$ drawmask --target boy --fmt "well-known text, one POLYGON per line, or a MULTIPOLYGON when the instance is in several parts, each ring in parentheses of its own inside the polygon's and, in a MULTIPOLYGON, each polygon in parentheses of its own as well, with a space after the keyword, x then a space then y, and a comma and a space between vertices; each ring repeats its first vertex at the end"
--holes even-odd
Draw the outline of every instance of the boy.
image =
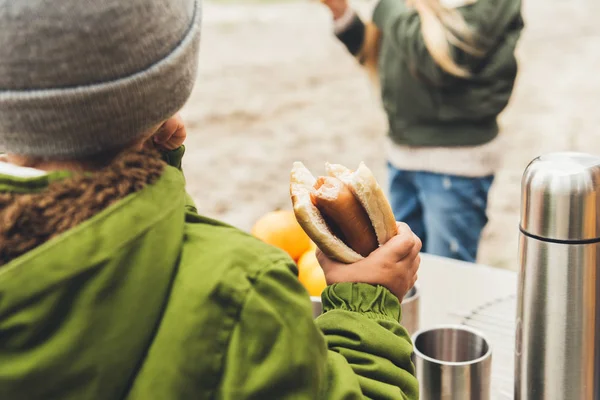
POLYGON ((0 147, 6 154, 0 166, 0 399, 279 399, 418 398, 409 337, 399 323, 401 299, 417 277, 420 243, 406 226, 386 245, 358 264, 341 265, 319 255, 329 286, 322 295, 326 313, 314 324, 308 295, 297 280, 295 265, 285 254, 229 226, 198 215, 186 193, 180 165, 186 131, 176 113, 187 100, 195 80, 202 8, 196 0, 107 0, 92 2, 65 0, 60 2, 0 0, 0 147))

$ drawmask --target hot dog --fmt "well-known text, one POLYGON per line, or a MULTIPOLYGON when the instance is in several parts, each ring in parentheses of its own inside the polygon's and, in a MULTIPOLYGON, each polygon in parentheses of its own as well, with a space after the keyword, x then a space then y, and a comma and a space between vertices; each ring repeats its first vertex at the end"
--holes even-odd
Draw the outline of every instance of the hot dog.
POLYGON ((313 203, 321 213, 331 229, 344 243, 364 257, 367 256, 378 247, 377 238, 373 227, 366 212, 349 188, 339 179, 332 177, 319 177, 315 186, 315 190, 311 195, 311 199, 313 203))
POLYGON ((301 162, 295 162, 291 173, 290 194, 296 217, 299 223, 313 241, 329 257, 345 263, 353 263, 365 257, 397 233, 396 223, 390 205, 372 173, 362 162, 356 171, 352 171, 340 165, 326 164, 327 176, 315 178, 301 162))

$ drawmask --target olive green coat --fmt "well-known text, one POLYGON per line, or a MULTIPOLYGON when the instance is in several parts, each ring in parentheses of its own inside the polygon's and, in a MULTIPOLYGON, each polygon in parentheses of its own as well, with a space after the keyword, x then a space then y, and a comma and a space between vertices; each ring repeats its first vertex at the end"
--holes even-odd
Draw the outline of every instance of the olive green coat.
MULTIPOLYGON (((410 357, 412 348, 406 332, 399 324, 400 304, 386 289, 362 284, 341 284, 328 287, 322 296, 326 313, 314 323, 308 295, 296 278, 296 265, 283 253, 232 227, 198 215, 186 194, 182 172, 169 166, 157 183, 116 203, 98 215, 5 266, 0 268, 0 400, 88 400, 111 399, 147 400, 222 399, 418 399, 418 390, 410 357)), ((0 175, 0 191, 32 192, 42 190, 51 181, 69 175, 58 172, 30 180, 0 175)), ((178 166, 177 156, 170 162, 178 166)))

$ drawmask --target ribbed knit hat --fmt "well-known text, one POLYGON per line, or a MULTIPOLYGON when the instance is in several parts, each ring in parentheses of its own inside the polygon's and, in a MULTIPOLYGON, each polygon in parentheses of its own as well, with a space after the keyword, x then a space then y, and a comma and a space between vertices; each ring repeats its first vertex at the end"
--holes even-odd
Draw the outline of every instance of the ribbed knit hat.
POLYGON ((196 77, 201 17, 200 0, 0 0, 0 151, 24 155, 64 158, 78 158, 123 146, 179 110, 188 99, 196 77))

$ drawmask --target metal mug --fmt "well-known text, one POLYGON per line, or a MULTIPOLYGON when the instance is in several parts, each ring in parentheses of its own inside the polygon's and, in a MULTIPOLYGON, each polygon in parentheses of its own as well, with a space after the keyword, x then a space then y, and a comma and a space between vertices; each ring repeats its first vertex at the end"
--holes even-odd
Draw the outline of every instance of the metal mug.
MULTIPOLYGON (((416 285, 412 288, 411 288, 404 298, 401 304, 402 316, 402 325, 406 328, 410 335, 414 334, 418 330, 419 326, 420 302, 420 291, 418 285, 416 285)), ((313 311, 313 317, 316 318, 322 314, 322 306, 321 297, 311 296, 311 299, 313 311)))
POLYGON ((412 288, 411 288, 404 298, 401 304, 402 318, 401 322, 411 336, 418 331, 420 324, 420 299, 421 293, 418 285, 416 285, 412 288))
POLYGON ((420 400, 490 400, 491 390, 492 349, 488 340, 479 332, 465 326, 453 325, 444 325, 417 332, 413 337, 413 344, 414 348, 413 359, 416 369, 416 373, 420 386, 420 400))
POLYGON ((311 296, 310 299, 311 299, 313 315, 313 318, 316 318, 322 314, 322 302, 321 297, 315 296, 311 296))

